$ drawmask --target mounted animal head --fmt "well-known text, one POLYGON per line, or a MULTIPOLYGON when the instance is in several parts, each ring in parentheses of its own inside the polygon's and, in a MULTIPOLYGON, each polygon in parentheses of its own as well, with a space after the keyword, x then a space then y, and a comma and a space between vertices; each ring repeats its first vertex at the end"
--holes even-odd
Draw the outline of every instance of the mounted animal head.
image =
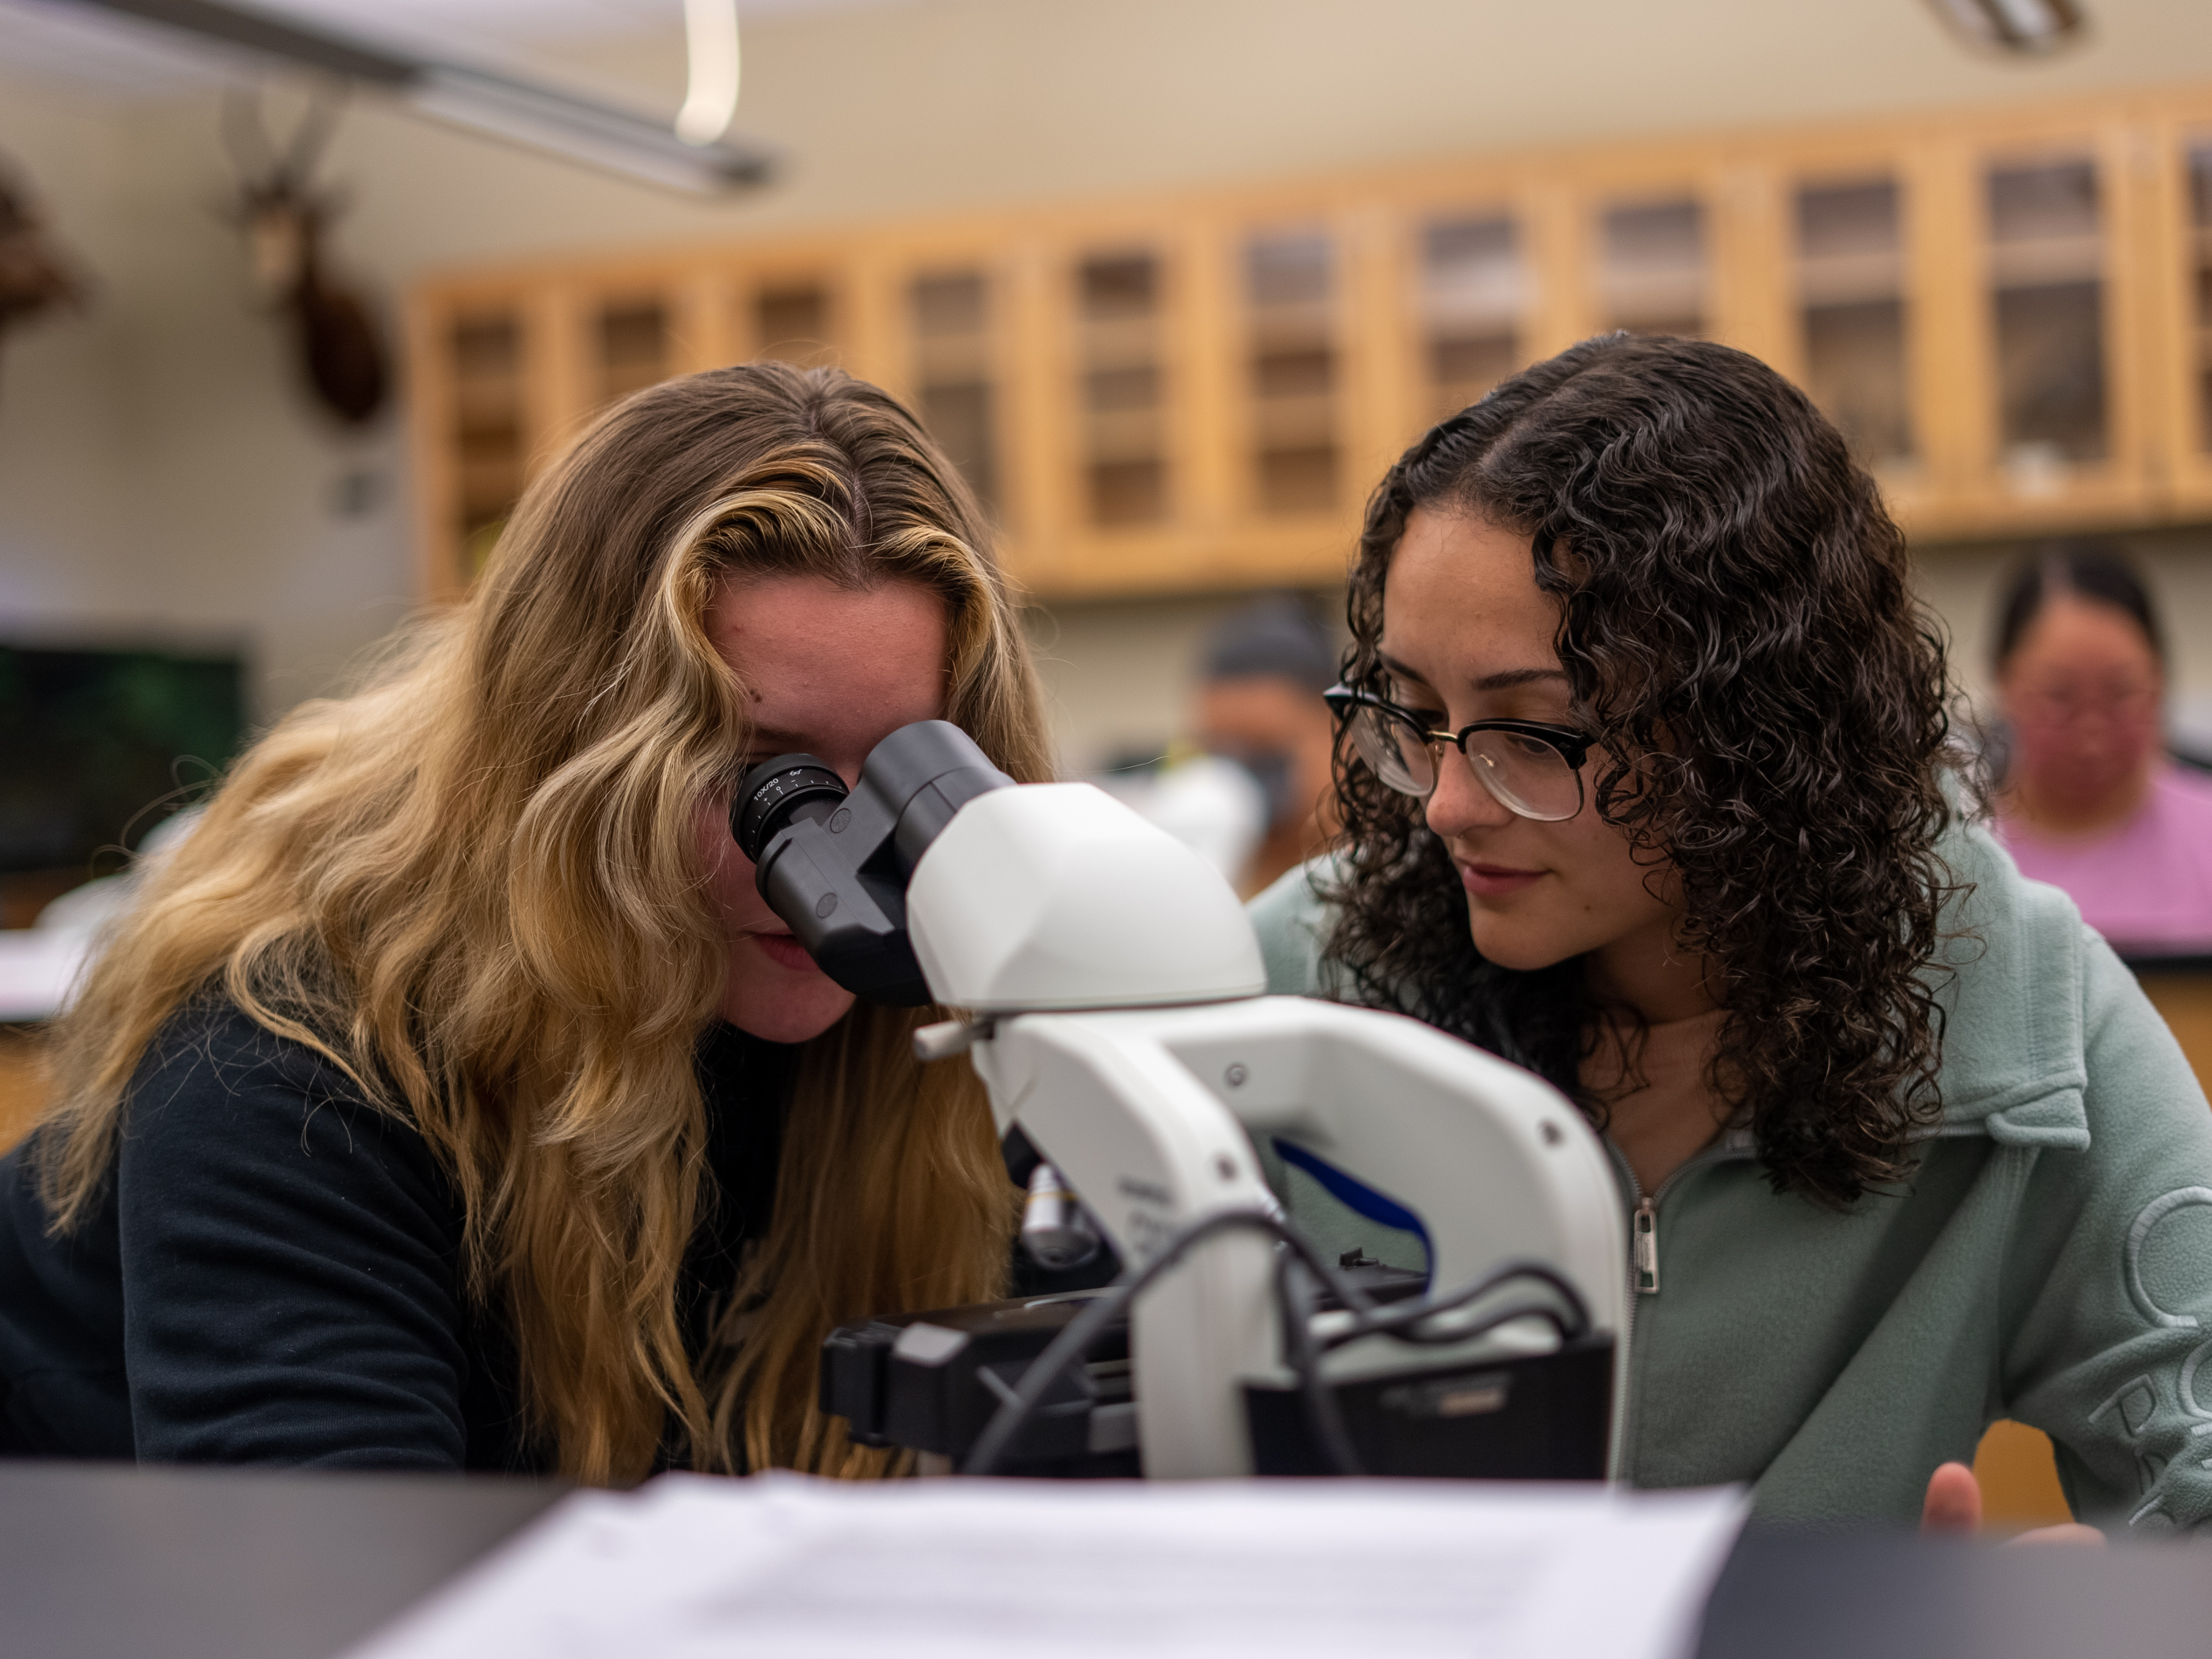
POLYGON ((324 240, 328 226, 343 210, 341 197, 313 187, 313 173, 337 121, 338 103, 325 97, 311 103, 282 150, 271 139, 259 94, 233 93, 224 100, 223 136, 240 179, 235 216, 246 240, 252 289, 267 306, 292 316, 309 381, 321 402, 349 424, 363 424, 381 410, 391 378, 382 337, 367 307, 356 295, 331 283, 325 270, 324 240))
POLYGON ((72 260, 47 240, 42 222, 30 201, 27 188, 12 180, 6 168, 0 168, 0 334, 43 313, 58 307, 82 308, 87 298, 89 285, 72 260))

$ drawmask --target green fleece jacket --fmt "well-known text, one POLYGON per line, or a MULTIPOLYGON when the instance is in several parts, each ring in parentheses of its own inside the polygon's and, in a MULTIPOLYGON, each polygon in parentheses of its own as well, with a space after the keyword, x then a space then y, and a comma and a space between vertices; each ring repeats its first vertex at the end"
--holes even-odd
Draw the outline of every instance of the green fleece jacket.
MULTIPOLYGON (((1945 1459, 1969 1460, 1986 1425, 2005 1416, 2046 1431, 2075 1515, 2112 1529, 2188 1530, 2212 1517, 2212 1111, 2175 1041, 2124 967, 2058 890, 2024 878, 1986 831, 1962 826, 1947 835, 1941 850, 1972 892, 1954 902, 1942 1082, 1942 1115, 1901 1191, 1869 1194, 1844 1213, 1771 1191, 1747 1135, 1735 1132, 1684 1165, 1656 1192, 1656 1288, 1632 1289, 1624 1473, 1644 1487, 1750 1482, 1761 1519, 1812 1526, 1917 1519, 1929 1475, 1945 1459)), ((1281 879, 1252 903, 1273 992, 1348 997, 1348 980, 1324 950, 1332 922, 1310 866, 1281 879)), ((1280 1176, 1291 1211, 1327 1244, 1418 1267, 1419 1238, 1364 1222, 1294 1170, 1280 1176)), ((1616 1152, 1626 1210, 1644 1199, 1616 1152)))

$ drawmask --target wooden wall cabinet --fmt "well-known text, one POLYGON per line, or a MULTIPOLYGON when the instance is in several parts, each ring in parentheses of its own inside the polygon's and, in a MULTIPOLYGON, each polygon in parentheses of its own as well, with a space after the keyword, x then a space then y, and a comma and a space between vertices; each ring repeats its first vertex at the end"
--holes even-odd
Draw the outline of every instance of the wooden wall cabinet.
POLYGON ((1802 130, 1750 132, 1479 159, 1134 202, 1073 204, 652 255, 457 272, 424 283, 411 297, 409 337, 424 595, 444 599, 466 587, 526 483, 614 400, 669 376, 761 356, 842 366, 907 399, 961 467, 1001 525, 1009 569, 1040 598, 1097 596, 1333 581, 1344 570, 1365 493, 1407 441, 1512 371, 1606 328, 1701 334, 1753 351, 1802 385, 1841 426, 1919 541, 2183 522, 2212 516, 2212 87, 1802 130))

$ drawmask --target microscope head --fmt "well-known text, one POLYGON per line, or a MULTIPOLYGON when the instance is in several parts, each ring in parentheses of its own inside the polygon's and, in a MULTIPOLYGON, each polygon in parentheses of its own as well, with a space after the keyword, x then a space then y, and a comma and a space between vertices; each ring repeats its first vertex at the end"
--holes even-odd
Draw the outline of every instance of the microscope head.
POLYGON ((1266 984, 1255 938, 1232 889, 1200 855, 1091 785, 1013 785, 957 726, 933 720, 898 728, 872 750, 853 791, 824 763, 807 755, 785 755, 749 769, 731 799, 731 833, 751 860, 760 893, 832 980, 869 1000, 902 1006, 935 1001, 984 1013, 1162 1006, 1259 995, 1266 984))
POLYGON ((757 888, 826 974, 855 994, 890 1006, 917 1006, 933 1000, 908 936, 905 891, 915 864, 968 800, 1013 785, 962 730, 946 721, 928 720, 898 728, 872 750, 853 791, 827 763, 803 753, 779 757, 749 768, 732 795, 729 820, 733 838, 755 865, 757 888))

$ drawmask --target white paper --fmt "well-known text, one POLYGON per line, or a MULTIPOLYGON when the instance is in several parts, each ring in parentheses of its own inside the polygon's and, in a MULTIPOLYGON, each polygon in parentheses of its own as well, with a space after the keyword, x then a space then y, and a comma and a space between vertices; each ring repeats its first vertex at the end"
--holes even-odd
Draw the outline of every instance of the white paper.
POLYGON ((775 1474, 742 1480, 668 1475, 631 1494, 578 1493, 561 1504, 477 1568, 357 1650, 353 1659, 617 1659, 793 1655, 794 1659, 1091 1659, 1091 1656, 1481 1656, 1488 1659, 1678 1659, 1692 1644, 1705 1598, 1742 1522, 1747 1500, 1735 1489, 1649 1494, 1588 1486, 1415 1481, 1076 1482, 933 1480, 860 1485, 775 1474))

